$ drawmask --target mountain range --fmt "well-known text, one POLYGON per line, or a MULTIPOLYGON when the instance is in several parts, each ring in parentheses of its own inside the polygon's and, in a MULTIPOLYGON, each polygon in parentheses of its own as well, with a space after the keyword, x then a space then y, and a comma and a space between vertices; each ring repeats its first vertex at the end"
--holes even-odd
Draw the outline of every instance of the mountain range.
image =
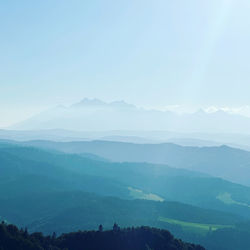
POLYGON ((9 127, 9 129, 35 130, 48 129, 61 129, 81 131, 133 130, 165 130, 186 133, 197 132, 216 133, 250 133, 250 118, 240 115, 230 114, 221 110, 216 112, 210 113, 200 110, 198 112, 187 114, 178 114, 174 112, 140 108, 122 101, 107 103, 97 99, 84 99, 80 102, 67 107, 61 105, 43 112, 17 124, 9 127))

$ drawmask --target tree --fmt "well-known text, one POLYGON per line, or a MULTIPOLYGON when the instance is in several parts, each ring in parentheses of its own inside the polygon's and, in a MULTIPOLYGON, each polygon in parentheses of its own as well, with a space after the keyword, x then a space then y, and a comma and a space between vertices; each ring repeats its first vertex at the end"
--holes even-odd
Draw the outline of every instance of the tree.
POLYGON ((99 232, 102 232, 103 231, 103 227, 100 223, 99 228, 99 232))
POLYGON ((114 223, 113 227, 113 231, 120 231, 120 228, 117 223, 114 223))
POLYGON ((54 231, 52 235, 52 240, 55 240, 56 238, 56 233, 54 231))

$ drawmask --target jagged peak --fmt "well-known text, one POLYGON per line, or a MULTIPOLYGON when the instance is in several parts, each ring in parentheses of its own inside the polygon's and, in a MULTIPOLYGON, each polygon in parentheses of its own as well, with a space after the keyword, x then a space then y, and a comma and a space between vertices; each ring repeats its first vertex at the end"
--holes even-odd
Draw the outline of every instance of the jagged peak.
POLYGON ((135 108, 137 107, 124 101, 123 100, 110 102, 105 102, 99 99, 95 98, 92 99, 88 98, 84 98, 79 102, 75 104, 74 104, 70 107, 76 107, 93 106, 109 106, 123 108, 135 108))

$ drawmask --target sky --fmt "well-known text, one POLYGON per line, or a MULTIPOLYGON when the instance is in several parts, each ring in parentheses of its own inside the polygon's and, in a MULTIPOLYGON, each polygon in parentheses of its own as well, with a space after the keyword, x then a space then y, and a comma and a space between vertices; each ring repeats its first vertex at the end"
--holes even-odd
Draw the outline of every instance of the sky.
POLYGON ((142 107, 156 107, 160 109, 167 107, 222 107, 241 111, 250 106, 250 46, 250 0, 244 0, 149 0, 93 0, 89 1, 75 0, 45 0, 41 1, 25 0, 0 1, 0 127, 7 126, 40 111, 59 104, 69 105, 85 98, 97 98, 107 101, 123 100, 142 107))

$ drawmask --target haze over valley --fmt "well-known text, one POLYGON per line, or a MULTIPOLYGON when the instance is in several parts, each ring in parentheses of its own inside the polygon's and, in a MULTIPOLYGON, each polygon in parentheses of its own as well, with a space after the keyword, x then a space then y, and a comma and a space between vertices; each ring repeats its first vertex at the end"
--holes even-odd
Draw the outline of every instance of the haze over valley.
POLYGON ((250 250, 250 78, 250 32, 250 2, 246 0, 173 1, 167 0, 135 0, 119 1, 115 0, 69 1, 64 0, 22 1, 0 1, 0 214, 0 250, 197 250, 250 250))

